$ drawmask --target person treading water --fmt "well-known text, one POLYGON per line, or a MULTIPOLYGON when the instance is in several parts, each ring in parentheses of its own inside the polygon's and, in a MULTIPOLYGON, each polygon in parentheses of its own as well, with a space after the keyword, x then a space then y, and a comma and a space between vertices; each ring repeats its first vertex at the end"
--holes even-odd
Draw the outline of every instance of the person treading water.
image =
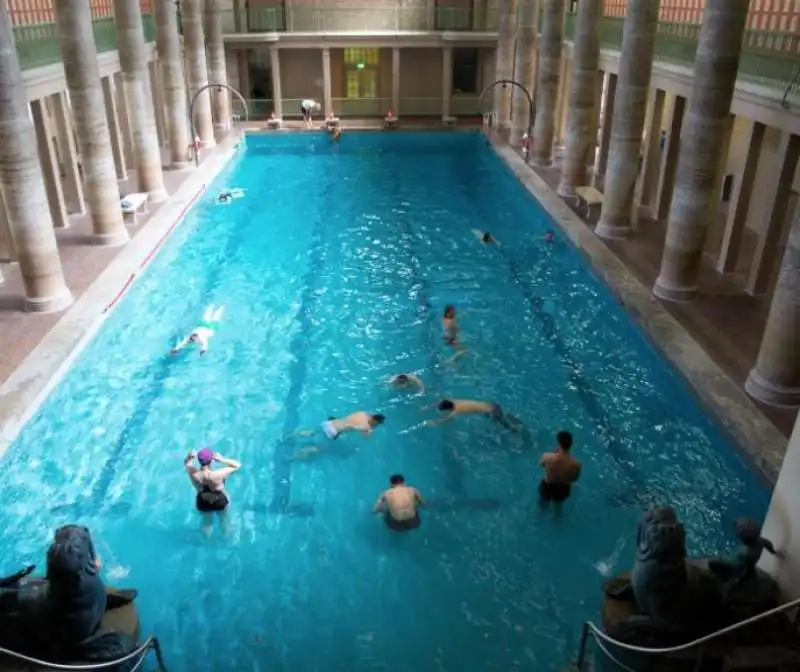
MULTIPOLYGON (((319 430, 302 430, 292 436, 312 436, 320 430, 328 440, 337 440, 341 434, 349 432, 358 432, 367 438, 371 435, 374 428, 381 425, 385 422, 385 416, 381 414, 372 414, 365 411, 357 411, 342 418, 331 417, 322 423, 319 430)), ((321 446, 315 445, 301 450, 295 455, 295 459, 302 459, 321 450, 321 446)))
POLYGON ((191 482, 196 491, 195 505, 197 510, 203 514, 202 532, 209 536, 212 530, 213 514, 218 512, 224 525, 224 515, 229 504, 229 499, 224 487, 226 479, 242 467, 238 461, 226 458, 206 447, 189 453, 184 460, 184 465, 191 482), (212 462, 217 462, 225 466, 218 469, 211 469, 212 462), (199 464, 199 468, 192 463, 196 457, 199 464))
POLYGON ((493 237, 491 233, 481 231, 477 229, 472 229, 473 233, 478 237, 481 242, 487 244, 497 244, 497 240, 493 237))
POLYGON ((204 313, 203 318, 199 325, 170 351, 171 354, 176 354, 189 345, 199 344, 200 348, 199 354, 204 355, 208 349, 210 340, 215 334, 224 313, 224 306, 215 307, 209 304, 204 313))
POLYGON ((390 488, 384 491, 378 499, 373 509, 373 513, 383 513, 386 526, 395 531, 409 531, 417 528, 421 525, 418 509, 425 506, 425 502, 420 493, 416 488, 407 485, 404 478, 400 473, 390 476, 390 488))
POLYGON ((496 403, 480 401, 459 399, 444 399, 437 404, 436 408, 447 415, 434 420, 429 420, 424 423, 430 426, 443 424, 461 415, 479 414, 487 416, 499 423, 506 428, 516 432, 522 431, 522 422, 513 415, 505 413, 501 406, 496 403))
POLYGON ((573 442, 573 435, 567 431, 560 431, 556 436, 557 445, 556 449, 543 454, 539 464, 544 470, 544 476, 539 485, 540 503, 554 502, 559 504, 570 497, 572 485, 579 479, 581 472, 581 462, 573 458, 570 453, 573 442))
POLYGON ((424 394, 426 389, 423 381, 417 376, 413 374, 400 374, 393 377, 389 380, 389 384, 393 387, 406 389, 411 388, 417 388, 421 394, 424 394))

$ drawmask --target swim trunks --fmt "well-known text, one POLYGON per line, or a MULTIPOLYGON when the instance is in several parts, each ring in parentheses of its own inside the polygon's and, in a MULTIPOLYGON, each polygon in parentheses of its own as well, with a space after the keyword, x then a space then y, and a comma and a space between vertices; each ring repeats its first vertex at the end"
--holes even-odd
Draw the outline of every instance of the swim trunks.
POLYGON ((493 403, 492 406, 491 416, 493 420, 503 423, 505 419, 505 415, 501 406, 497 403, 493 403))
POLYGON ((338 438, 339 432, 336 428, 333 420, 328 420, 323 422, 321 426, 322 429, 327 438, 333 440, 338 438))
POLYGON ((384 517, 385 522, 388 527, 394 531, 401 532, 409 531, 418 528, 421 524, 421 519, 417 513, 413 518, 402 520, 397 520, 391 517, 391 515, 387 512, 384 517))
POLYGON ((198 492, 196 498, 196 507, 198 511, 205 513, 217 512, 225 510, 229 503, 227 496, 224 491, 214 491, 205 486, 202 491, 198 492))
POLYGON ((555 502, 562 502, 569 498, 571 491, 571 484, 565 483, 552 483, 542 480, 539 485, 539 493, 542 500, 546 502, 552 501, 555 502))

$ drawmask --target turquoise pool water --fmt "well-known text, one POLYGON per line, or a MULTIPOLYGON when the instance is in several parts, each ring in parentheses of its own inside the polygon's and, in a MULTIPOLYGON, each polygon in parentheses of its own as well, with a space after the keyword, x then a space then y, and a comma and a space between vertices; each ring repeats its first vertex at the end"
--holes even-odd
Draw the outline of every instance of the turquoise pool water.
POLYGON ((763 516, 769 496, 675 375, 662 362, 557 231, 553 245, 543 240, 552 223, 477 134, 348 132, 337 147, 322 134, 254 137, 188 216, 2 460, 0 570, 9 573, 30 562, 40 563, 54 527, 77 520, 91 526, 110 582, 139 588, 144 629, 160 636, 171 671, 248 669, 278 671, 560 670, 576 651, 582 620, 597 617, 604 574, 630 566, 638 511, 654 503, 674 504, 687 526, 691 554, 719 554, 731 547, 730 523, 735 515, 763 516), (182 461, 187 451, 207 444, 245 464, 228 484, 233 502, 227 535, 202 536, 182 461), (572 430, 585 472, 560 518, 537 510, 538 459, 560 428, 572 430), (383 412, 388 420, 369 440, 345 435, 328 453, 291 463, 296 444, 282 437, 358 408, 383 412), (479 417, 421 430, 422 407, 444 394, 497 401, 527 424, 531 440, 522 441, 479 417), (433 502, 419 531, 393 534, 369 511, 391 473, 400 471, 433 502), (166 357, 168 348, 197 322, 207 304, 226 305, 225 319, 206 356, 166 357), (458 305, 464 341, 473 354, 449 364, 439 331, 440 311, 447 301, 458 305), (424 400, 389 390, 383 382, 390 374, 418 371, 430 388, 424 400), (214 204, 214 193, 226 186, 242 188, 246 195, 228 205, 214 204), (472 228, 492 231, 500 247, 480 245, 472 228))

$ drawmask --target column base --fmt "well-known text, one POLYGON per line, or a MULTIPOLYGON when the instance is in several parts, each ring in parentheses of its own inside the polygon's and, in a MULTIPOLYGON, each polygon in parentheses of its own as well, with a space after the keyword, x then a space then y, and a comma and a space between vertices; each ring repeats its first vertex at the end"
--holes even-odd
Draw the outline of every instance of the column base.
POLYGON ((630 226, 616 226, 605 223, 601 220, 595 227, 595 232, 597 236, 605 239, 616 240, 627 239, 632 234, 632 230, 630 226))
POLYGON ((216 146, 217 142, 215 138, 207 139, 200 139, 202 144, 201 149, 210 149, 216 146))
POLYGON ((73 303, 73 297, 70 291, 65 287, 62 293, 53 296, 43 297, 25 297, 24 302, 24 307, 27 312, 38 313, 50 313, 63 311, 73 303))
POLYGON ((168 169, 174 171, 179 171, 188 169, 192 166, 192 162, 183 160, 181 161, 175 161, 171 162, 168 169))
POLYGON ((577 198, 576 190, 576 186, 571 184, 560 182, 558 186, 556 191, 559 196, 566 198, 577 198))
POLYGON ((791 388, 769 382, 760 375, 753 369, 749 374, 745 384, 745 391, 753 398, 768 405, 791 408, 800 407, 800 388, 797 387, 791 388))
POLYGON ((538 167, 548 167, 552 166, 553 162, 552 158, 544 157, 540 157, 532 156, 530 162, 533 166, 538 167))
POLYGON ((148 203, 161 203, 168 199, 169 195, 167 191, 163 188, 154 190, 148 192, 148 203))
POLYGON ((698 290, 697 286, 691 286, 677 287, 669 285, 659 276, 656 280, 652 291, 655 296, 666 301, 685 303, 693 301, 698 296, 698 290))
POLYGON ((112 247, 125 245, 131 239, 126 229, 122 231, 117 233, 97 234, 96 233, 91 235, 90 239, 93 244, 99 246, 112 247))

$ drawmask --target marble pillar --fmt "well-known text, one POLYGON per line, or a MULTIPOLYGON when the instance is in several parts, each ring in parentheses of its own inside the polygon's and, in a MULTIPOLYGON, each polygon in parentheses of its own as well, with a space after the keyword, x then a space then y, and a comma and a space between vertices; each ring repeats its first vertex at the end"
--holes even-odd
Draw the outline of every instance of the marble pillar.
POLYGON ((212 147, 216 145, 213 122, 210 93, 207 87, 209 80, 206 61, 206 52, 203 25, 202 0, 181 0, 180 20, 183 31, 183 44, 190 106, 194 101, 193 112, 194 131, 205 147, 212 147))
POLYGON ((599 47, 599 25, 603 4, 601 0, 582 0, 578 3, 576 29, 573 52, 573 60, 566 137, 566 148, 558 191, 560 195, 569 197, 574 196, 576 187, 586 186, 589 182, 588 168, 594 156, 596 144, 597 112, 600 103, 597 93, 598 89, 599 47))
POLYGON ((324 112, 325 116, 332 112, 336 113, 333 109, 332 94, 331 66, 330 61, 330 49, 326 47, 321 50, 322 55, 323 83, 323 90, 324 112))
POLYGON ((67 96, 65 91, 51 95, 52 110, 59 142, 58 146, 64 175, 64 196, 68 214, 81 214, 85 212, 81 171, 79 167, 79 158, 75 142, 75 138, 67 96))
POLYGON ((444 47, 442 51, 442 120, 446 119, 451 116, 451 104, 453 81, 453 51, 452 47, 444 47))
POLYGON ((391 108, 395 116, 400 116, 400 65, 401 51, 399 47, 394 47, 392 50, 392 91, 391 108))
POLYGON ((273 92, 272 90, 274 112, 280 120, 282 117, 282 90, 281 81, 280 54, 277 46, 270 46, 270 65, 272 78, 273 92))
POLYGON ((124 150, 123 155, 125 159, 127 168, 135 170, 136 162, 131 125, 127 112, 127 105, 124 93, 124 85, 121 72, 118 72, 108 78, 112 81, 115 100, 115 106, 120 136, 124 150))
POLYGON ((36 137, 36 146, 44 182, 53 225, 57 228, 68 228, 69 224, 57 157, 54 142, 54 134, 49 117, 45 99, 38 99, 30 102, 30 106, 36 137))
POLYGON ((661 222, 666 221, 674 190, 675 178, 680 147, 680 139, 686 104, 686 99, 681 96, 674 95, 667 131, 666 144, 663 151, 662 162, 656 198, 655 211, 655 218, 661 222))
MULTIPOLYGON (((6 205, 2 192, 2 184, 0 184, 0 263, 12 263, 16 261, 16 253, 14 247, 6 205)), ((2 274, 0 274, 0 284, 2 281, 2 274)))
POLYGON ((535 166, 549 166, 552 162, 556 128, 556 121, 562 65, 563 31, 565 4, 562 0, 542 0, 543 11, 539 50, 534 131, 531 146, 531 161, 535 166))
POLYGON ((71 294, 65 283, 44 183, 37 153, 32 150, 36 143, 36 136, 29 109, 26 91, 14 42, 11 18, 5 3, 0 3, 0 106, 0 184, 10 236, 18 260, 24 286, 26 309, 37 312, 50 312, 62 310, 72 303, 71 294))
POLYGON ((236 52, 237 66, 239 82, 238 88, 239 92, 245 100, 249 100, 251 96, 249 49, 241 49, 236 52))
POLYGON ((604 93, 600 118, 600 141, 593 173, 593 186, 600 188, 603 184, 608 164, 608 160, 611 137, 611 132, 615 100, 616 96, 617 75, 613 73, 605 73, 604 93))
POLYGON ((166 124, 164 116, 165 109, 162 92, 163 88, 160 78, 160 70, 157 60, 153 60, 149 64, 148 78, 153 105, 154 118, 159 148, 166 146, 166 124))
POLYGON ((136 172, 137 190, 148 195, 148 200, 153 203, 163 202, 168 196, 164 183, 161 156, 156 127, 154 107, 151 97, 141 11, 139 0, 113 0, 118 46, 127 116, 131 129, 136 172))
POLYGON ((83 171, 85 196, 92 222, 93 236, 99 245, 121 245, 128 241, 129 236, 124 224, 120 204, 120 197, 103 97, 97 51, 93 37, 92 18, 89 0, 54 0, 55 20, 70 99, 83 171))
POLYGON ((662 126, 666 96, 666 91, 657 88, 653 90, 645 123, 646 131, 640 175, 637 185, 636 202, 639 216, 654 218, 657 193, 662 164, 662 156, 665 148, 662 144, 662 126))
POLYGON ((682 134, 674 194, 670 209, 660 271, 653 290, 659 298, 672 301, 690 301, 697 297, 703 250, 709 225, 716 215, 717 197, 715 190, 722 151, 730 122, 729 117, 738 69, 743 36, 749 7, 749 0, 707 0, 700 32, 693 85, 685 127, 682 134))
POLYGON ((639 168, 640 155, 652 66, 660 0, 631 0, 627 5, 627 13, 625 17, 611 136, 609 163, 604 186, 604 200, 599 221, 596 228, 597 235, 606 238, 624 238, 631 234, 635 191, 639 168))
MULTIPOLYGON (((526 88, 530 96, 534 95, 535 70, 537 61, 536 46, 539 0, 518 0, 518 7, 516 37, 517 45, 514 67, 513 79, 526 88)), ((524 135, 528 133, 532 122, 529 98, 519 88, 515 88, 512 99, 512 119, 509 143, 516 148, 520 146, 524 135)))
POLYGON ((185 168, 188 164, 188 148, 192 141, 188 121, 188 111, 181 41, 179 33, 177 10, 174 2, 155 2, 154 9, 156 24, 156 38, 163 95, 165 99, 166 122, 170 160, 170 164, 173 169, 185 168))
MULTIPOLYGON (((499 0, 498 19, 498 40, 496 52, 496 65, 495 80, 512 79, 514 67, 514 52, 516 13, 516 0, 499 0)), ((508 130, 510 126, 511 104, 511 87, 498 85, 494 89, 494 110, 497 129, 503 131, 508 130)))
POLYGON ((122 131, 118 113, 117 98, 115 90, 113 76, 108 76, 101 80, 105 110, 110 137, 111 146, 117 181, 127 180, 128 175, 127 171, 126 148, 122 135, 122 131))
MULTIPOLYGON (((205 0, 205 23, 207 47, 208 69, 208 76, 210 83, 228 85, 225 47, 223 39, 223 29, 222 0, 205 0)), ((222 139, 231 129, 231 110, 230 93, 228 89, 223 87, 215 88, 211 90, 215 132, 218 139, 222 139)))
POLYGON ((794 407, 800 406, 800 205, 798 205, 790 230, 756 364, 746 380, 745 389, 754 398, 767 404, 794 407))

